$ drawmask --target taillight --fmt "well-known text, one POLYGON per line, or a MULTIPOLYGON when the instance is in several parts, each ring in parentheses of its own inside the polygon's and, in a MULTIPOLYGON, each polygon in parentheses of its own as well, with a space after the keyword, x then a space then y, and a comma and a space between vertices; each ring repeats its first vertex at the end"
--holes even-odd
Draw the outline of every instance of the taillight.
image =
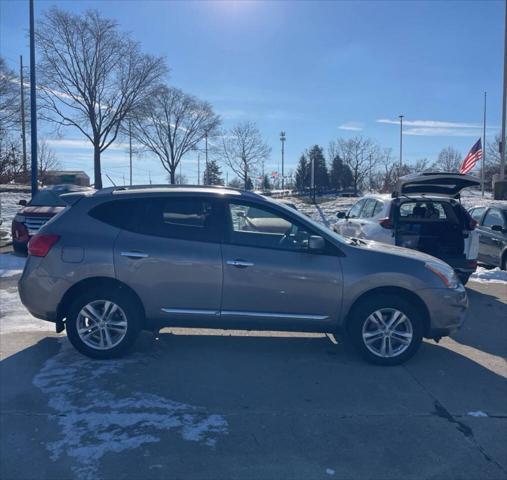
POLYGON ((38 234, 30 239, 28 246, 28 251, 29 255, 40 257, 45 257, 49 252, 53 246, 57 243, 60 238, 60 235, 38 234))
POLYGON ((389 216, 380 220, 379 221, 380 226, 386 229, 393 229, 393 224, 389 216))

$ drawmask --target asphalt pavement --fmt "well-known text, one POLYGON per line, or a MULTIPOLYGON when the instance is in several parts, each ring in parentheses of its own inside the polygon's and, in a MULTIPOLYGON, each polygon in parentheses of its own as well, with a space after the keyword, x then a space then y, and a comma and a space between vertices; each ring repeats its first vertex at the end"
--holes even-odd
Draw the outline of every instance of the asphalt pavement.
MULTIPOLYGON (((471 307, 465 327, 452 338, 425 342, 417 356, 403 366, 385 368, 366 364, 341 342, 336 345, 324 335, 193 330, 163 330, 158 340, 148 333, 142 335, 130 357, 110 362, 92 361, 72 350, 65 336, 46 332, 4 332, 0 337, 0 475, 1 479, 305 479, 507 479, 507 290, 505 284, 470 283, 469 292, 471 307)), ((14 289, 16 277, 2 279, 2 289, 14 289)))

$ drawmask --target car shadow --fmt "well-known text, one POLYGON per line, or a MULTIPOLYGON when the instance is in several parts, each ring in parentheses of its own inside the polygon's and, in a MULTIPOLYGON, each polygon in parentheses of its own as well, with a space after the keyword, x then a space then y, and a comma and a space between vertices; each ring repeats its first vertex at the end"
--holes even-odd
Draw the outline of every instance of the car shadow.
MULTIPOLYGON (((507 355, 507 303, 503 302, 495 294, 487 294, 476 289, 467 288, 467 292, 469 299, 469 308, 465 322, 462 328, 451 337, 460 343, 490 354, 505 358, 507 355)), ((507 297, 507 287, 504 295, 507 297)))

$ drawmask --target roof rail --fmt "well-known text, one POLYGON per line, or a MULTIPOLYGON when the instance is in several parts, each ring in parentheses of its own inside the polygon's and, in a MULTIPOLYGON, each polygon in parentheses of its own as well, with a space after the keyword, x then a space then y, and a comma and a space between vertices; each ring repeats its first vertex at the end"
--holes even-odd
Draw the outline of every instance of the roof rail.
POLYGON ((117 186, 107 187, 96 191, 99 194, 106 194, 121 191, 130 191, 150 189, 176 189, 180 188, 197 189, 206 189, 227 190, 239 192, 243 194, 258 195, 250 191, 222 185, 203 185, 181 184, 146 184, 148 185, 117 186))

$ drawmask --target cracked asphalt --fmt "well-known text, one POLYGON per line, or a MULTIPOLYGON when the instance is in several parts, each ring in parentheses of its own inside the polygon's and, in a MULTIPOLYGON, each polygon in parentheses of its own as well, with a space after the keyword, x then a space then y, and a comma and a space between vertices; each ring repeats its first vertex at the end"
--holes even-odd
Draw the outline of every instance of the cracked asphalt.
MULTIPOLYGON (((505 285, 469 283, 471 308, 465 327, 451 339, 425 342, 417 356, 402 367, 382 368, 363 363, 348 347, 321 335, 191 330, 163 330, 158 340, 143 333, 132 356, 112 363, 91 361, 71 350, 65 336, 41 332, 4 333, 0 337, 1 360, 0 365, 0 478, 5 479, 225 479, 324 479, 507 479, 507 293, 505 285)), ((3 281, 2 288, 14 288, 16 277, 3 281)))

